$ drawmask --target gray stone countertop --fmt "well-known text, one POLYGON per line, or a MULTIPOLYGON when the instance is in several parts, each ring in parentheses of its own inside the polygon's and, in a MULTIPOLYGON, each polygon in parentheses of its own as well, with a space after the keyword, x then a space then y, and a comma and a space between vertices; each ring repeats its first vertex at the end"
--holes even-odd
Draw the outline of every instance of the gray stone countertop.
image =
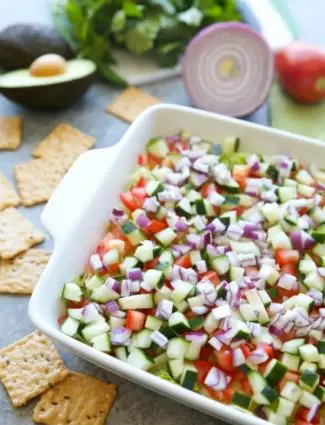
MULTIPOLYGON (((21 147, 15 152, 0 152, 0 168, 11 181, 13 164, 28 160, 35 145, 59 122, 67 122, 97 138, 97 147, 111 146, 116 143, 127 129, 127 125, 104 112, 105 107, 119 92, 103 84, 96 83, 78 104, 66 110, 53 113, 32 112, 19 107, 0 96, 0 115, 21 114, 24 120, 24 138, 21 147)), ((198 425, 210 425, 221 422, 140 387, 94 366, 66 351, 59 349, 67 366, 73 370, 81 371, 118 384, 120 393, 107 422, 111 425, 198 425)), ((27 316, 28 297, 0 295, 0 348, 30 333, 34 329, 27 316)), ((298 25, 301 39, 325 45, 325 29, 324 25, 325 9, 325 0, 283 0, 289 2, 298 25)), ((50 22, 50 0, 0 0, 0 29, 12 22, 50 22)), ((4 389, 0 385, 0 425, 26 425, 32 423, 32 411, 36 401, 30 402, 26 407, 14 409, 4 389)), ((188 105, 189 101, 180 80, 177 78, 146 86, 144 88, 154 95, 170 103, 188 105)), ((43 206, 20 209, 37 227, 42 228, 39 217, 43 206)), ((265 122, 265 114, 262 110, 261 115, 257 114, 254 118, 261 123, 265 122)), ((48 237, 43 246, 51 248, 51 241, 48 237)))

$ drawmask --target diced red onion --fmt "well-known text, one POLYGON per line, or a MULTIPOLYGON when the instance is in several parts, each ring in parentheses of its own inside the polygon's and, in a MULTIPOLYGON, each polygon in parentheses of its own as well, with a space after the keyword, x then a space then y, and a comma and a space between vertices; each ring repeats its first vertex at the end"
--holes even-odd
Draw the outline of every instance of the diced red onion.
POLYGON ((250 353, 249 358, 249 359, 253 364, 258 365, 265 362, 269 357, 267 353, 261 348, 258 348, 256 349, 250 353))
POLYGON ((143 204, 143 207, 146 211, 156 213, 160 205, 156 198, 154 197, 150 197, 152 198, 146 198, 143 204))
POLYGON ((315 243, 315 241, 310 235, 303 231, 295 231, 291 232, 290 237, 292 244, 294 248, 300 251, 310 249, 315 243))
POLYGON ((255 155, 250 155, 247 159, 247 164, 249 165, 250 169, 252 172, 256 172, 260 170, 260 161, 257 155, 253 154, 255 155))
POLYGON ((207 375, 205 379, 204 384, 212 388, 216 391, 220 391, 225 389, 230 381, 231 379, 224 372, 219 369, 215 367, 212 367, 207 375))
POLYGON ((182 155, 183 155, 191 159, 192 160, 198 159, 199 158, 206 154, 207 154, 207 149, 199 148, 198 149, 188 150, 183 150, 181 151, 182 155))
POLYGON ((187 223, 185 223, 187 222, 181 218, 176 222, 175 227, 178 232, 183 232, 187 231, 188 227, 187 223))
POLYGON ((206 314, 209 310, 209 308, 205 306, 195 306, 192 308, 191 309, 196 315, 200 316, 206 314))
POLYGON ((284 313, 285 311, 285 307, 280 303, 271 303, 268 310, 271 314, 284 313))
POLYGON ((297 284, 297 278, 294 276, 288 273, 283 273, 280 277, 277 284, 278 287, 288 290, 292 290, 296 288, 297 284))
POLYGON ((282 336, 283 335, 283 331, 278 328, 278 327, 274 325, 270 325, 269 328, 269 332, 274 335, 278 337, 282 336))
POLYGON ((210 231, 207 231, 203 233, 202 238, 202 242, 204 247, 207 247, 207 245, 212 244, 212 235, 210 231))
POLYGON ((171 201, 179 201, 182 199, 182 195, 179 192, 170 190, 165 190, 163 191, 158 193, 158 198, 160 202, 171 201))
POLYGON ((197 234, 192 233, 188 235, 187 236, 187 240, 189 244, 192 249, 199 249, 201 245, 201 237, 197 234))
POLYGON ((317 182, 319 183, 316 183, 316 189, 320 191, 325 191, 325 184, 321 183, 317 182))
MULTIPOLYGON (((179 173, 169 172, 171 173, 166 174, 166 181, 171 184, 177 186, 179 186, 183 184, 186 178, 186 177, 179 173)), ((159 199, 161 200, 160 197, 159 199)))
POLYGON ((130 282, 131 292, 132 294, 136 294, 140 292, 140 281, 131 280, 130 282))
POLYGON ((199 187, 203 185, 208 179, 208 176, 204 174, 198 173, 192 173, 191 180, 192 178, 192 183, 193 183, 195 187, 199 187))
POLYGON ((325 267, 319 267, 317 270, 317 272, 321 277, 325 278, 325 267))
POLYGON ((83 307, 82 312, 83 321, 86 323, 92 322, 97 320, 100 316, 98 310, 94 304, 95 303, 90 303, 83 307))
POLYGON ((126 297, 130 296, 131 292, 131 282, 130 280, 124 279, 121 284, 121 297, 126 297))
POLYGON ((124 211, 120 209, 116 208, 113 208, 112 211, 112 213, 115 217, 120 218, 124 216, 124 211))
POLYGON ((193 164, 193 166, 192 166, 194 170, 200 173, 207 174, 209 173, 209 166, 207 164, 201 163, 203 162, 199 159, 197 159, 193 164))
POLYGON ((217 351, 218 351, 222 348, 223 344, 214 336, 213 337, 209 339, 208 343, 217 351))
POLYGON ((247 325, 250 330, 253 337, 257 337, 257 336, 261 335, 262 329, 261 330, 261 325, 258 323, 251 322, 247 323, 247 325))
POLYGON ((308 423, 311 423, 315 417, 317 415, 320 408, 321 402, 318 403, 313 405, 311 409, 309 411, 306 418, 308 423))
POLYGON ((233 361, 233 367, 237 367, 246 363, 246 358, 241 348, 235 348, 233 352, 232 363, 233 361))
POLYGON ((322 309, 319 309, 320 316, 325 318, 325 308, 320 308, 322 309))
POLYGON ((294 323, 293 322, 289 322, 285 327, 284 330, 283 328, 284 333, 290 333, 294 327, 294 323))
POLYGON ((216 336, 223 344, 228 345, 229 345, 231 341, 235 335, 237 331, 233 328, 231 328, 221 333, 216 335, 216 336))
POLYGON ((118 281, 110 277, 108 277, 105 282, 105 286, 107 287, 113 291, 117 293, 121 292, 120 291, 120 286, 118 281))
MULTIPOLYGON (((312 289, 308 291, 306 295, 307 295, 314 299, 315 301, 315 305, 318 306, 322 305, 323 301, 323 293, 320 291, 314 288, 312 288, 312 289)), ((324 275, 323 277, 325 277, 324 275)))
POLYGON ((194 343, 198 345, 204 345, 207 339, 207 334, 201 331, 193 331, 186 333, 185 338, 186 340, 194 343))
POLYGON ((129 329, 124 327, 118 327, 111 330, 111 343, 114 345, 123 345, 127 342, 130 337, 132 333, 133 332, 129 329))
POLYGON ((165 335, 160 332, 156 330, 155 332, 154 330, 150 336, 150 339, 159 346, 159 347, 164 348, 168 345, 168 339, 165 335))
POLYGON ((181 244, 176 244, 172 246, 172 252, 175 257, 178 257, 187 253, 191 250, 191 247, 187 245, 181 244))
POLYGON ((127 271, 127 278, 133 281, 137 281, 142 280, 143 276, 142 271, 140 268, 134 268, 127 271))
POLYGON ((113 301, 110 301, 105 304, 105 309, 106 307, 107 312, 112 313, 110 314, 114 313, 119 310, 119 306, 118 306, 117 302, 112 300, 113 301))
POLYGON ((240 265, 240 261, 237 253, 232 251, 230 251, 226 253, 226 255, 228 258, 230 264, 234 266, 238 266, 240 265))
POLYGON ((244 232, 244 230, 237 224, 230 224, 227 229, 227 231, 226 233, 229 238, 235 240, 239 240, 242 236, 244 232))
POLYGON ((256 265, 256 257, 254 253, 249 253, 245 254, 238 254, 238 256, 241 266, 245 268, 246 267, 255 267, 256 265))
POLYGON ((136 224, 142 229, 146 229, 148 226, 150 222, 150 220, 147 216, 147 215, 143 213, 144 214, 139 214, 136 220, 136 224))
POLYGON ((275 190, 271 190, 273 189, 266 191, 262 192, 260 196, 261 200, 265 201, 266 202, 276 202, 277 200, 277 196, 274 191, 275 190))
POLYGON ((103 268, 103 264, 99 255, 97 254, 92 254, 90 258, 90 264, 92 268, 95 272, 101 270, 103 268))
POLYGON ((211 232, 221 233, 226 230, 226 227, 224 223, 222 223, 220 219, 216 218, 212 221, 212 222, 208 224, 207 229, 213 231, 211 232))
POLYGON ((168 320, 170 317, 172 313, 173 307, 173 302, 169 300, 161 300, 158 305, 157 307, 156 316, 164 320, 168 320))
POLYGON ((207 272, 208 268, 207 270, 207 265, 205 260, 200 260, 196 262, 195 265, 199 273, 203 273, 207 272))

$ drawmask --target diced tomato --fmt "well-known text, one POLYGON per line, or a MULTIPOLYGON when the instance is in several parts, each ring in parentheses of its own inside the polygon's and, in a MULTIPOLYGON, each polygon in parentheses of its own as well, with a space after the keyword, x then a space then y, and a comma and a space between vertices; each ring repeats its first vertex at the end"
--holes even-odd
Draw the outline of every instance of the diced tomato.
POLYGON ((304 421, 305 420, 296 419, 294 423, 294 425, 310 425, 310 422, 304 421))
POLYGON ((218 275, 215 271, 208 271, 199 275, 201 279, 206 279, 213 283, 216 287, 219 283, 220 285, 220 279, 218 275))
POLYGON ((234 165, 232 172, 232 177, 235 179, 242 189, 246 188, 247 184, 247 179, 249 175, 250 171, 249 166, 245 165, 234 165))
POLYGON ((263 363, 258 365, 258 370, 261 375, 264 375, 264 373, 266 369, 269 362, 267 361, 263 363))
POLYGON ((216 362, 217 364, 220 368, 221 369, 226 372, 232 372, 234 371, 233 362, 233 354, 231 349, 226 347, 222 347, 219 351, 215 351, 216 362))
POLYGON ((197 368, 198 372, 198 380, 200 383, 204 383, 204 381, 211 368, 213 367, 213 364, 210 363, 206 361, 197 360, 199 361, 195 361, 195 367, 197 368))
POLYGON ((135 187, 131 189, 131 193, 133 197, 134 198, 140 202, 141 202, 141 207, 144 200, 147 196, 147 194, 146 190, 142 187, 135 187))
POLYGON ((228 387, 223 391, 224 393, 224 398, 226 403, 231 403, 232 401, 232 399, 235 393, 235 390, 230 386, 232 385, 228 385, 228 387))
POLYGON ((131 192, 125 192, 120 194, 120 199, 124 206, 132 212, 141 207, 143 203, 143 199, 142 201, 137 198, 133 196, 131 192))
POLYGON ((298 374, 294 372, 288 371, 284 376, 280 382, 279 383, 279 387, 280 391, 281 391, 285 384, 290 381, 298 384, 299 382, 299 374, 298 374))
POLYGON ((317 266, 320 267, 321 265, 321 260, 319 256, 311 252, 309 252, 308 255, 310 255, 310 256, 317 266))
POLYGON ((258 348, 262 348, 267 355, 268 355, 269 359, 272 359, 274 356, 274 350, 272 346, 272 345, 264 343, 260 343, 262 344, 258 344, 258 348))
POLYGON ((245 380, 241 381, 241 383, 244 393, 249 396, 252 396, 253 392, 249 382, 246 378, 245 380))
POLYGON ((231 403, 235 390, 234 390, 230 387, 222 391, 216 391, 209 387, 206 387, 206 389, 208 393, 209 396, 215 400, 228 404, 231 403))
POLYGON ((155 267, 159 262, 159 258, 156 258, 152 260, 145 263, 144 266, 143 270, 146 271, 150 269, 154 269, 155 267))
POLYGON ((250 348, 248 344, 241 344, 240 347, 246 359, 247 358, 248 358, 251 352, 250 348))
POLYGON ((206 345, 201 348, 199 360, 204 361, 208 361, 211 363, 215 363, 214 349, 210 346, 206 345))
POLYGON ((143 154, 138 154, 137 161, 138 165, 145 167, 147 167, 149 165, 148 156, 149 155, 143 154))
POLYGON ((150 233, 153 234, 154 234, 168 227, 168 225, 165 221, 155 220, 151 220, 146 230, 150 233))
POLYGON ((297 411, 296 416, 297 419, 304 421, 306 421, 310 424, 318 424, 320 421, 320 412, 317 413, 311 421, 311 422, 308 422, 308 416, 310 410, 306 408, 301 406, 297 411))
POLYGON ((136 187, 141 188, 145 187, 147 183, 147 181, 142 175, 137 182, 136 187))
POLYGON ((68 317, 68 314, 62 314, 58 317, 57 322, 60 327, 61 327, 64 322, 68 317))
POLYGON ((279 301, 281 301, 285 298, 289 298, 291 297, 299 294, 299 288, 298 288, 294 290, 288 290, 281 288, 277 287, 278 297, 279 297, 279 301))
POLYGON ((247 210, 247 207, 240 206, 236 206, 233 208, 229 210, 234 211, 237 213, 237 217, 240 217, 244 212, 245 211, 247 210))
POLYGON ((81 308, 89 304, 89 301, 85 298, 79 302, 71 301, 67 301, 67 309, 80 308, 81 308))
POLYGON ((296 265, 297 264, 289 263, 281 266, 281 272, 284 273, 288 273, 294 276, 298 275, 297 274, 297 269, 296 265))
POLYGON ((108 273, 112 276, 116 275, 118 274, 120 270, 120 266, 119 263, 114 264, 110 265, 107 268, 108 273))
POLYGON ((146 314, 142 312, 133 310, 128 310, 126 321, 126 327, 134 331, 140 331, 144 326, 146 318, 146 314))
POLYGON ((192 264, 190 258, 191 257, 187 254, 185 254, 177 259, 175 263, 177 265, 184 268, 190 268, 192 264))
POLYGON ((217 190, 216 186, 215 184, 210 182, 211 183, 205 183, 202 187, 200 191, 202 195, 204 198, 208 198, 208 197, 211 192, 216 192, 217 190))
POLYGON ((148 157, 148 161, 149 167, 154 167, 161 164, 162 160, 162 159, 156 157, 150 153, 146 156, 148 157))
POLYGON ((298 263, 299 259, 299 251, 295 250, 277 249, 275 254, 276 260, 277 263, 281 266, 285 265, 286 264, 294 264, 298 263))

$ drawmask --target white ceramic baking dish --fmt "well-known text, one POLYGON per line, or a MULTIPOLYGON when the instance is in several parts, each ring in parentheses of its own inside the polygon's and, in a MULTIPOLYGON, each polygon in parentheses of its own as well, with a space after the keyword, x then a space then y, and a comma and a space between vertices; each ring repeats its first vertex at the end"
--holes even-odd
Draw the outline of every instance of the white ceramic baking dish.
POLYGON ((42 219, 45 226, 54 239, 55 248, 48 265, 34 291, 29 306, 29 315, 34 324, 46 334, 76 354, 103 368, 113 372, 134 382, 208 414, 235 424, 262 425, 267 422, 170 383, 94 349, 61 333, 56 322, 62 308, 59 298, 59 293, 63 283, 82 271, 85 264, 100 238, 104 233, 110 211, 118 201, 118 196, 125 184, 128 177, 136 167, 136 155, 143 151, 148 138, 160 135, 166 136, 177 132, 183 128, 191 133, 218 143, 231 134, 242 139, 241 150, 269 154, 288 154, 306 161, 323 165, 325 151, 324 145, 319 142, 234 119, 184 107, 168 105, 159 105, 145 111, 129 128, 118 144, 111 148, 90 151, 84 154, 76 161, 43 211, 42 219))

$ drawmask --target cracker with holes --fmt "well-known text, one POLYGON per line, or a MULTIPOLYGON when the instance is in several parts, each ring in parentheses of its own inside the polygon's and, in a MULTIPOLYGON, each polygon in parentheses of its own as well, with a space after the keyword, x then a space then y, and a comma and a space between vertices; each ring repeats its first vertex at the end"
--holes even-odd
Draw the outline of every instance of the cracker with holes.
POLYGON ((12 184, 8 181, 4 175, 0 172, 0 210, 2 210, 9 207, 13 207, 18 206, 21 202, 20 198, 12 184))
POLYGON ((113 102, 113 103, 107 106, 106 111, 125 121, 130 122, 134 121, 144 110, 151 106, 161 103, 161 101, 153 96, 138 89, 134 87, 130 87, 123 91, 113 102))
POLYGON ((8 208, 0 212, 0 257, 3 259, 10 259, 23 252, 35 245, 42 242, 44 238, 43 234, 26 218, 15 208, 8 208))
POLYGON ((81 132, 68 124, 62 123, 57 125, 51 133, 43 139, 33 152, 33 156, 37 158, 56 158, 60 157, 61 161, 63 161, 67 167, 70 167, 76 158, 82 153, 94 146, 95 142, 94 138, 81 132))
POLYGON ((21 117, 17 116, 13 116, 11 117, 0 117, 0 150, 16 150, 21 143, 22 135, 22 121, 21 117))
POLYGON ((14 166, 14 174, 23 205, 27 207, 43 203, 49 200, 53 192, 62 179, 68 168, 61 158, 50 158, 48 159, 34 159, 18 164, 14 166))
POLYGON ((63 380, 67 376, 69 372, 65 367, 63 361, 59 355, 50 339, 38 331, 37 331, 1 350, 0 351, 0 380, 5 387, 15 407, 21 406, 25 404, 31 399, 41 394, 51 386, 63 380))
POLYGON ((48 425, 103 425, 107 416, 116 397, 116 386, 114 385, 80 373, 71 373, 65 380, 51 388, 42 395, 40 400, 34 409, 33 420, 38 423, 48 425))
POLYGON ((50 252, 42 249, 32 249, 22 254, 21 254, 10 260, 2 260, 0 264, 0 293, 21 294, 27 295, 31 294, 44 269, 47 264, 50 257, 50 252))

